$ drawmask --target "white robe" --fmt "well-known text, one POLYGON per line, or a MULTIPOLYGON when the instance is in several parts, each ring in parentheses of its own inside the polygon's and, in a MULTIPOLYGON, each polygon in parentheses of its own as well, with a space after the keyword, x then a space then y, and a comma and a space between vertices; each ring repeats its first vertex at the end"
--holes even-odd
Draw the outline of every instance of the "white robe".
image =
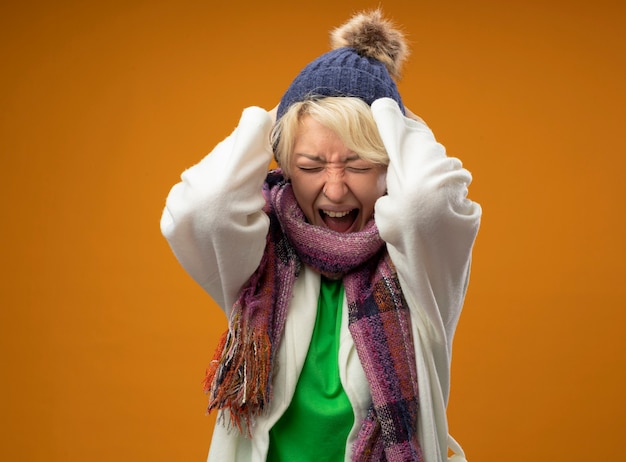
MULTIPOLYGON (((465 461, 463 451, 449 435, 446 414, 449 391, 452 340, 468 285, 472 248, 480 224, 481 207, 466 197, 471 176, 458 159, 449 157, 425 124, 404 117, 393 99, 383 98, 372 103, 372 111, 390 160, 387 173, 387 193, 375 203, 375 221, 397 270, 401 286, 411 311, 420 403, 417 428, 425 462, 442 462, 448 460, 448 446, 456 453, 454 461, 465 461)), ((170 190, 161 221, 161 230, 181 264, 228 315, 240 289, 259 265, 270 220, 262 211, 264 203, 261 188, 273 155, 269 143, 272 121, 267 111, 257 107, 244 109, 238 127, 206 157, 182 174, 182 180, 170 190)), ((320 283, 320 275, 307 267, 295 283, 284 334, 278 353, 278 366, 273 383, 273 397, 269 411, 257 420, 251 439, 217 424, 209 453, 209 462, 265 462, 269 444, 269 431, 288 407, 307 353, 316 315, 320 283)), ((351 448, 371 401, 367 382, 348 329, 347 308, 344 298, 339 357, 339 373, 342 384, 354 410, 355 422, 347 440, 345 460, 350 460, 351 448)))

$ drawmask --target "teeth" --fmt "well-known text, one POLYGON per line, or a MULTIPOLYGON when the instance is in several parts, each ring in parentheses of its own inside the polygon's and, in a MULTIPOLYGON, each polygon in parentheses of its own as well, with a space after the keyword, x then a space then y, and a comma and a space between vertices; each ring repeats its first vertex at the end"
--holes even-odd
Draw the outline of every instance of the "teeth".
POLYGON ((349 211, 338 212, 330 211, 323 210, 323 213, 327 215, 332 218, 340 218, 345 216, 349 214, 351 212, 349 211))

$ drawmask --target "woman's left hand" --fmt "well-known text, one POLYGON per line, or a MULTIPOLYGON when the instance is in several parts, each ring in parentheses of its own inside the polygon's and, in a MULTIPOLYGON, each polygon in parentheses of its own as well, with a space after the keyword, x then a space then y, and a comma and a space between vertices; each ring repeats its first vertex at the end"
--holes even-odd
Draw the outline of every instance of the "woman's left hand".
POLYGON ((406 117, 417 121, 422 123, 427 126, 426 122, 420 117, 413 113, 410 109, 405 106, 404 108, 406 117))

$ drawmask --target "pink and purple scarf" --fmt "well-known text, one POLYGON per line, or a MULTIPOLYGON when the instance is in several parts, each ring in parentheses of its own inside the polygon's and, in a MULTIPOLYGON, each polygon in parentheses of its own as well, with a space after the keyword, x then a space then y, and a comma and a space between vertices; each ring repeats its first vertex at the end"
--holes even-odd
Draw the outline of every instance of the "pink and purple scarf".
POLYGON ((338 233, 328 229, 308 224, 295 198, 290 184, 283 179, 280 169, 269 173, 264 188, 266 203, 265 211, 271 219, 265 251, 259 267, 242 290, 232 311, 228 330, 221 339, 205 380, 205 390, 209 396, 208 410, 219 409, 229 411, 230 424, 249 435, 254 419, 268 409, 271 393, 272 365, 283 331, 294 282, 304 264, 329 277, 343 279, 348 306, 349 327, 370 388, 372 403, 353 448, 353 461, 423 461, 417 435, 418 391, 414 348, 411 330, 410 314, 394 268, 373 219, 361 231, 354 233, 338 233))

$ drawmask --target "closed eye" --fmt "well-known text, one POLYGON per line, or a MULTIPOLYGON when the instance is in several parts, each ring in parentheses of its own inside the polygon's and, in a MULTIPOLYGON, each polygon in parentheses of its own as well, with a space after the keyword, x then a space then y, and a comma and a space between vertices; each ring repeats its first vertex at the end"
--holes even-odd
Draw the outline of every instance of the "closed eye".
POLYGON ((323 168, 324 167, 305 166, 297 166, 298 169, 303 172, 309 173, 313 173, 320 172, 323 168))

